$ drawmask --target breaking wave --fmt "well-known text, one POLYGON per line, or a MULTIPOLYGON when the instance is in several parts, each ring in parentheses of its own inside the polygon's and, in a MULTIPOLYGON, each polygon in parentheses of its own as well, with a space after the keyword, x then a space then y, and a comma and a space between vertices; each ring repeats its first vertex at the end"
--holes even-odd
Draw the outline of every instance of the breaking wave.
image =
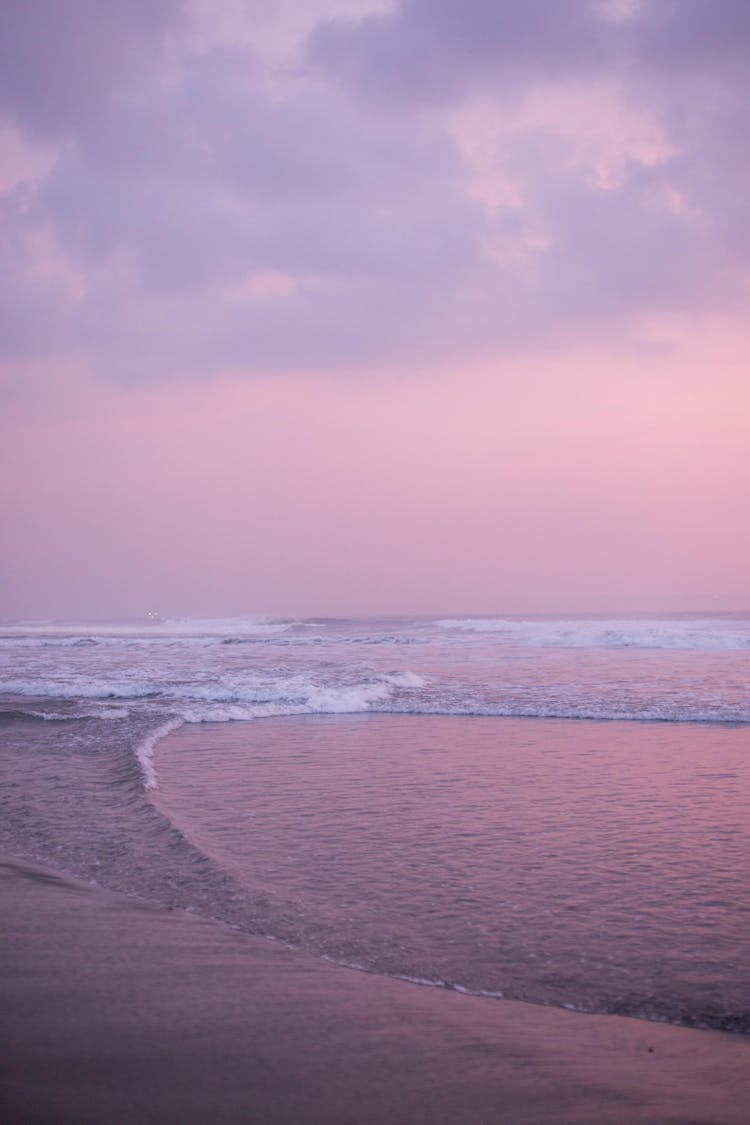
POLYGON ((579 648, 632 648, 714 651, 737 651, 750 650, 750 622, 692 619, 684 621, 671 619, 649 620, 597 620, 519 621, 507 619, 464 618, 439 620, 437 624, 441 629, 480 634, 495 634, 498 640, 513 644, 544 647, 579 648))
POLYGON ((123 640, 150 643, 161 640, 212 640, 228 638, 249 638, 280 635, 293 627, 295 620, 274 620, 266 618, 243 617, 239 618, 171 618, 121 622, 87 623, 25 622, 0 625, 0 642, 26 645, 53 644, 69 646, 91 643, 115 643, 123 640))
POLYGON ((158 784, 153 754, 156 744, 163 738, 184 724, 182 719, 176 718, 167 721, 148 734, 135 748, 135 755, 142 771, 144 786, 147 790, 157 788, 158 784))

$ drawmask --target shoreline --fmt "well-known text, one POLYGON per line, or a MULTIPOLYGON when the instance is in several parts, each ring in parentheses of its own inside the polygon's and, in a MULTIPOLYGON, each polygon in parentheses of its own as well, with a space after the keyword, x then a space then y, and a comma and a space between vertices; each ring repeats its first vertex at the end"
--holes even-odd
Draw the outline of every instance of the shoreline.
POLYGON ((741 1036, 608 1015, 594 1015, 509 1000, 491 1000, 443 988, 417 988, 388 977, 354 971, 181 910, 169 910, 90 885, 16 858, 0 858, 3 1002, 2 1113, 9 1125, 74 1120, 81 1123, 248 1122, 287 1125, 301 1121, 323 1125, 509 1122, 744 1122, 750 1098, 750 1042, 741 1036))

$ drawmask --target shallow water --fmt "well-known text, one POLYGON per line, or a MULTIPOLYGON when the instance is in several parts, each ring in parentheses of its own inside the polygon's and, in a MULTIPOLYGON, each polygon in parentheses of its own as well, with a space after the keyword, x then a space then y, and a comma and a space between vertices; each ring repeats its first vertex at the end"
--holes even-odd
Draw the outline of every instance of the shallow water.
POLYGON ((745 729, 693 725, 372 715, 354 718, 281 719, 195 728, 167 737, 156 750, 160 785, 151 798, 184 835, 244 885, 272 890, 312 928, 319 927, 325 951, 371 969, 529 1000, 696 1022, 741 1024, 750 1012, 750 966, 747 937, 750 920, 750 776, 745 729))
POLYGON ((750 1028, 748 929, 750 849, 750 618, 728 615, 722 618, 631 619, 233 621, 17 626, 0 628, 0 848, 164 905, 188 909, 376 971, 529 1000, 743 1030, 750 1028))

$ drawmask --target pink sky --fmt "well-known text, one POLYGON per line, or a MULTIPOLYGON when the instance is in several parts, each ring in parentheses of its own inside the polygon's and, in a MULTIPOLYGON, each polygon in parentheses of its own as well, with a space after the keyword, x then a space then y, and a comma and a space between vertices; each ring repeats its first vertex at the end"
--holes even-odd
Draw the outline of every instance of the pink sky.
POLYGON ((391 5, 329 1, 309 6, 181 3, 70 5, 62 27, 57 4, 16 2, 3 7, 0 38, 14 53, 0 86, 3 209, 2 535, 0 617, 163 615, 579 612, 749 609, 750 509, 747 271, 750 260, 748 155, 737 141, 746 125, 750 25, 745 4, 539 4, 497 5, 409 0, 391 5))

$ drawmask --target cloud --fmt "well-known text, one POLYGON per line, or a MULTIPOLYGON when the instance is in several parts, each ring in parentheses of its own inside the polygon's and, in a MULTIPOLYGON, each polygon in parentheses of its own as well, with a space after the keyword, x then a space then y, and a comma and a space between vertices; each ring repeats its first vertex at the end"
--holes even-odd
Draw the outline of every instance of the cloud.
POLYGON ((714 0, 709 4, 699 0, 665 0, 658 4, 642 4, 638 10, 638 18, 626 27, 623 38, 636 64, 643 69, 654 69, 662 73, 671 70, 696 73, 712 73, 717 76, 726 76, 726 67, 746 69, 750 47, 750 9, 744 0, 714 0))
POLYGON ((310 61, 360 94, 379 99, 436 102, 451 100, 478 86, 519 80, 530 73, 557 78, 589 72, 608 61, 608 23, 587 0, 539 0, 535 3, 503 2, 492 0, 401 0, 392 10, 357 20, 333 20, 320 24, 311 35, 308 48, 310 61))
POLYGON ((348 370, 369 366, 435 365, 597 333, 624 339, 642 315, 737 308, 750 252, 748 212, 750 160, 739 143, 747 123, 747 5, 718 0, 613 7, 582 0, 536 4, 407 0, 381 12, 319 21, 302 54, 264 53, 263 41, 209 42, 177 2, 52 4, 31 0, 2 8, 8 67, 0 87, 0 104, 26 137, 45 137, 52 155, 32 171, 20 168, 1 199, 5 354, 19 360, 42 352, 82 356, 101 375, 133 380, 218 371, 348 370))
POLYGON ((631 77, 647 72, 721 72, 726 65, 746 68, 750 42, 750 10, 744 0, 660 0, 659 4, 633 3, 626 6, 594 0, 537 0, 533 4, 514 0, 400 0, 389 10, 360 18, 339 18, 322 22, 310 35, 307 52, 312 63, 335 77, 354 92, 386 101, 449 101, 482 87, 500 89, 534 82, 573 79, 615 71, 631 77))
POLYGON ((110 97, 140 78, 159 62, 166 35, 182 27, 182 0, 73 0, 5 0, 0 9, 0 108, 34 133, 47 137, 76 133, 82 124, 105 110, 110 97))
POLYGON ((111 107, 105 119, 86 123, 75 146, 64 149, 49 174, 26 189, 26 225, 50 226, 67 259, 89 280, 84 293, 71 302, 71 323, 82 348, 131 354, 139 372, 148 353, 167 360, 159 326, 170 325, 168 351, 179 365, 220 361, 279 369, 290 363, 316 366, 351 361, 353 326, 366 355, 392 353, 394 338, 409 335, 406 328, 393 323, 418 305, 437 279, 471 266, 484 223, 479 207, 465 196, 461 159, 451 138, 432 126, 419 130, 355 113, 341 94, 319 85, 294 84, 282 97, 267 95, 254 79, 252 54, 221 50, 183 59, 179 77, 167 86, 146 83, 111 107), (173 314, 180 300, 186 315, 173 314))

